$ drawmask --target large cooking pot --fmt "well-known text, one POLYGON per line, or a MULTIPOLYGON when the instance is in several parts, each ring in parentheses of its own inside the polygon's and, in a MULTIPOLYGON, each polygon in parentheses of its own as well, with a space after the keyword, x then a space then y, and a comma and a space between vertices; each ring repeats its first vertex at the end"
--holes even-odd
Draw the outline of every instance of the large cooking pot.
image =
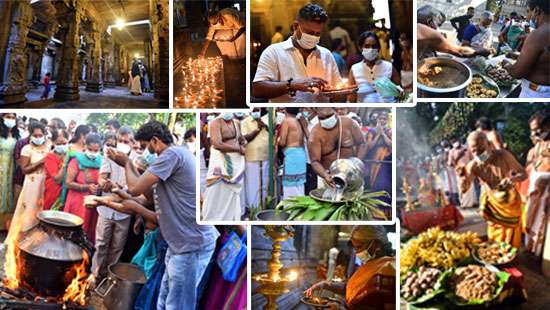
POLYGON ((135 300, 141 289, 146 282, 145 274, 136 265, 125 263, 117 263, 108 267, 109 274, 108 277, 104 278, 95 290, 97 294, 103 298, 103 303, 107 309, 128 310, 133 309, 135 300))
POLYGON ((364 175, 365 165, 360 159, 355 157, 344 159, 339 159, 334 161, 329 168, 329 172, 337 188, 341 188, 343 192, 357 192, 362 191, 364 183, 364 175))
POLYGON ((82 229, 83 221, 79 216, 59 211, 40 211, 37 216, 39 223, 28 231, 23 232, 17 244, 20 254, 17 259, 17 264, 19 268, 19 279, 33 290, 44 296, 61 297, 76 274, 75 267, 82 263, 85 250, 90 260, 93 253, 93 247, 86 238, 82 229))
POLYGON ((440 65, 443 66, 452 67, 456 69, 464 75, 463 82, 456 86, 448 88, 442 88, 430 87, 423 84, 418 80, 417 84, 418 92, 418 96, 422 98, 461 98, 465 97, 465 88, 471 83, 472 77, 472 71, 468 66, 460 62, 449 57, 428 57, 419 62, 418 67, 418 72, 440 65))

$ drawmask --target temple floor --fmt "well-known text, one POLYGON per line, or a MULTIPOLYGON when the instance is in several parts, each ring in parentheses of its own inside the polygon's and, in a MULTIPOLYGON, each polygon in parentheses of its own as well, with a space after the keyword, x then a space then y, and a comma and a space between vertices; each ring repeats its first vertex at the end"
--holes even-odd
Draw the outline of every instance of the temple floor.
POLYGON ((162 102, 155 98, 152 92, 144 94, 140 96, 131 95, 128 91, 127 87, 120 86, 104 88, 101 93, 89 92, 85 90, 85 86, 80 86, 80 99, 75 101, 57 101, 52 98, 55 92, 55 85, 50 93, 48 100, 40 100, 43 91, 42 87, 29 90, 26 95, 27 100, 25 103, 3 106, 6 108, 48 108, 59 109, 70 108, 93 109, 146 109, 169 108, 168 102, 162 102))

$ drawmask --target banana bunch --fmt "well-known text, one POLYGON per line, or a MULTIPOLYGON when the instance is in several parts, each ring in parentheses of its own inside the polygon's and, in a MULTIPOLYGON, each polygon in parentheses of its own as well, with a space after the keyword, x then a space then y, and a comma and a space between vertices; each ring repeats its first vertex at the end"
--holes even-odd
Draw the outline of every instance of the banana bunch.
POLYGON ((412 268, 423 266, 446 270, 452 267, 457 263, 470 256, 473 246, 481 242, 477 234, 473 232, 459 233, 447 231, 443 231, 438 227, 427 230, 405 244, 400 251, 400 270, 403 275, 412 268))

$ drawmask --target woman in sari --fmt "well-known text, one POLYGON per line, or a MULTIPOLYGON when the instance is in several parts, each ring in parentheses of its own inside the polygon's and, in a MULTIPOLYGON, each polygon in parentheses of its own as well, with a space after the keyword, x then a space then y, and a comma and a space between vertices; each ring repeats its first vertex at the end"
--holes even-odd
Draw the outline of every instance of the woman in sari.
POLYGON ((98 213, 95 208, 87 208, 84 204, 84 197, 90 195, 97 195, 99 188, 98 184, 99 172, 103 158, 100 153, 102 146, 100 137, 96 134, 89 134, 86 138, 85 142, 86 148, 84 152, 78 152, 69 162, 65 182, 68 191, 63 211, 71 213, 80 217, 84 220, 83 229, 89 241, 95 245, 95 233, 98 213))
POLYGON ((0 230, 7 230, 14 209, 13 182, 13 177, 15 168, 14 151, 16 142, 19 138, 19 132, 16 125, 16 114, 12 113, 0 113, 0 230))
POLYGON ((375 309, 395 309, 395 287, 396 269, 395 271, 396 260, 390 243, 387 238, 387 234, 383 226, 355 226, 351 234, 351 246, 355 253, 355 258, 361 262, 359 267, 357 267, 346 281, 342 282, 322 281, 315 284, 305 292, 305 295, 311 297, 316 289, 325 289, 345 296, 345 305, 334 302, 328 304, 329 308, 337 310, 342 309, 360 309, 364 310, 375 309))
POLYGON ((50 149, 50 145, 46 141, 46 130, 44 125, 39 122, 32 122, 29 126, 30 140, 29 144, 22 148, 20 161, 22 170, 25 175, 25 177, 21 193, 19 197, 15 211, 6 240, 14 240, 20 232, 26 231, 34 226, 38 222, 35 215, 43 208, 43 197, 45 177, 44 160, 50 149))
POLYGON ((44 164, 46 174, 44 196, 44 205, 43 209, 46 210, 52 209, 57 210, 64 208, 60 200, 64 178, 64 170, 63 168, 65 160, 65 156, 68 150, 68 145, 69 133, 64 129, 57 129, 52 131, 52 136, 53 150, 46 156, 44 164))
MULTIPOLYGON (((369 128, 367 138, 367 142, 368 152, 365 159, 372 161, 367 163, 368 174, 367 187, 377 191, 383 190, 390 194, 392 190, 392 181, 391 164, 385 163, 380 163, 375 161, 391 161, 391 151, 392 147, 391 134, 391 129, 387 127, 388 115, 386 112, 381 112, 376 119, 377 124, 375 128, 369 128)), ((385 197, 387 203, 391 203, 391 198, 385 197)))

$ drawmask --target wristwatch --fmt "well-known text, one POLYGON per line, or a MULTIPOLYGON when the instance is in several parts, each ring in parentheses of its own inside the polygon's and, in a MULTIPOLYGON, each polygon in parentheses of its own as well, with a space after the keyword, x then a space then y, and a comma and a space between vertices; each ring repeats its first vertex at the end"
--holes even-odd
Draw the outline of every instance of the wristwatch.
POLYGON ((294 96, 296 95, 296 91, 295 90, 291 90, 291 84, 293 80, 293 78, 291 78, 287 80, 287 88, 289 95, 293 97, 294 96))

